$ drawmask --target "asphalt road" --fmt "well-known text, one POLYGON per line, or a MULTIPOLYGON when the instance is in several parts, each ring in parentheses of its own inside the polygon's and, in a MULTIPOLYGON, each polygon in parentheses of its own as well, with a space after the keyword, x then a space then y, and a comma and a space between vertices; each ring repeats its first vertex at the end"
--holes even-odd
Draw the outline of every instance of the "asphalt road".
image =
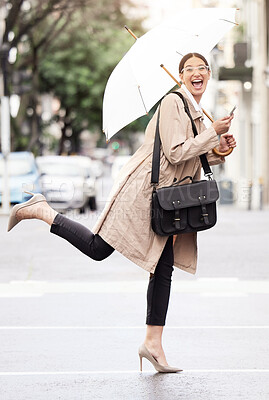
MULTIPOLYGON (((144 371, 140 374, 137 350, 144 338, 145 326, 146 291, 148 274, 115 252, 110 258, 100 263, 92 261, 61 239, 49 233, 48 227, 41 221, 23 221, 10 233, 6 233, 7 217, 0 216, 1 269, 0 278, 0 400, 28 400, 148 399, 212 400, 219 399, 269 400, 269 233, 268 229, 269 211, 241 211, 226 207, 219 207, 219 222, 214 229, 199 234, 199 265, 197 275, 192 276, 176 269, 174 274, 170 307, 164 337, 164 345, 169 363, 185 370, 178 374, 158 374, 147 360, 143 361, 144 371)), ((90 227, 94 225, 98 212, 80 216, 73 213, 69 216, 90 227)))

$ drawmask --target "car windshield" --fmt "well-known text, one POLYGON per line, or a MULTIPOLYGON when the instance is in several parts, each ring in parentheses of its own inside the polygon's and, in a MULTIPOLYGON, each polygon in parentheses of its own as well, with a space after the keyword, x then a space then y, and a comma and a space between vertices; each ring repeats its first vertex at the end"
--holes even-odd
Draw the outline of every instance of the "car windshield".
MULTIPOLYGON (((8 162, 8 172, 9 176, 17 176, 24 175, 28 174, 32 172, 32 166, 30 160, 16 159, 18 160, 13 159, 9 159, 8 162)), ((3 175, 4 167, 4 163, 3 159, 0 159, 0 175, 3 175)))
POLYGON ((39 166, 41 173, 48 175, 59 176, 78 176, 82 175, 82 173, 79 167, 74 164, 54 163, 48 163, 50 164, 45 163, 41 163, 39 166))

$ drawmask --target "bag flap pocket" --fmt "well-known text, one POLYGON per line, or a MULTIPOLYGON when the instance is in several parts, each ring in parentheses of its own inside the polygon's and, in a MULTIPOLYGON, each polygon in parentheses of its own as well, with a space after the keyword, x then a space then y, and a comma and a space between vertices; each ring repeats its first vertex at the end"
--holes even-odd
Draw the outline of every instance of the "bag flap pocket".
POLYGON ((195 182, 188 184, 176 186, 165 187, 157 189, 156 193, 160 206, 165 210, 172 210, 195 206, 200 206, 200 198, 203 204, 208 204, 217 201, 219 197, 219 193, 216 181, 214 180, 204 180, 202 181, 195 182))
POLYGON ((208 223, 206 224, 202 213, 201 208, 200 206, 196 207, 192 207, 191 209, 188 209, 188 219, 189 225, 193 228, 198 230, 203 227, 210 226, 214 226, 216 222, 217 217, 216 210, 216 203, 213 203, 206 205, 207 219, 208 217, 208 223))
MULTIPOLYGON (((164 216, 160 220, 160 224, 163 232, 164 232, 169 235, 174 233, 175 232, 176 226, 175 220, 176 216, 175 215, 175 211, 168 212, 164 211, 164 216)), ((181 209, 177 218, 179 218, 179 224, 178 231, 183 230, 186 228, 187 224, 187 210, 181 209)))

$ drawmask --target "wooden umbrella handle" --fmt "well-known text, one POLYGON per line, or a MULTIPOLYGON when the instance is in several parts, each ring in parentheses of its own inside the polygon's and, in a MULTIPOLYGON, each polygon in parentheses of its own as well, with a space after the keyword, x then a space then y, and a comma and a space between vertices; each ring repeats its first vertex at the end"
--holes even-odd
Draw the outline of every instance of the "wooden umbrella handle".
POLYGON ((220 152, 217 148, 213 148, 212 150, 216 155, 221 156, 227 156, 232 153, 233 149, 234 148, 228 148, 230 149, 225 152, 220 152))
MULTIPOLYGON (((216 148, 214 148, 212 149, 213 153, 214 153, 219 156, 227 156, 232 153, 233 149, 234 148, 231 148, 225 152, 221 152, 216 148)), ((212 123, 214 122, 213 118, 203 109, 203 113, 209 118, 212 123)))

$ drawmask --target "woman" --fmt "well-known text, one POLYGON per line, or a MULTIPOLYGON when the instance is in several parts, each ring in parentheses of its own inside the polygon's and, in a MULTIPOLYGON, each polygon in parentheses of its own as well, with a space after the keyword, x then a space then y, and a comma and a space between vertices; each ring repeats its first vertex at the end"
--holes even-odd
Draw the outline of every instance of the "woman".
MULTIPOLYGON (((102 260, 108 257, 115 249, 132 261, 150 273, 147 295, 147 327, 145 341, 139 349, 139 355, 142 369, 142 357, 147 358, 159 372, 176 372, 180 369, 168 366, 162 344, 162 335, 168 307, 173 266, 195 274, 197 257, 196 233, 191 233, 177 236, 174 242, 172 237, 162 237, 155 234, 151 228, 150 217, 150 209, 152 190, 150 182, 151 172, 151 163, 157 116, 157 111, 147 126, 144 143, 121 170, 113 187, 106 205, 92 232, 85 227, 59 214, 48 205, 44 196, 37 194, 25 203, 14 207, 10 217, 8 231, 22 219, 37 218, 49 224, 51 232, 65 239, 93 260, 102 260)), ((160 135, 162 144, 160 160, 160 172, 159 187, 168 186, 188 175, 197 180, 200 176, 201 164, 198 156, 206 152, 210 165, 224 162, 224 158, 214 155, 210 149, 219 146, 219 151, 224 152, 237 145, 232 134, 228 133, 233 116, 225 117, 214 122, 208 130, 203 124, 203 115, 199 104, 211 74, 207 60, 199 53, 189 53, 182 58, 179 67, 180 78, 183 84, 180 91, 186 98, 199 135, 194 138, 189 118, 184 110, 182 100, 175 94, 168 94, 161 103, 160 124, 160 135)))

